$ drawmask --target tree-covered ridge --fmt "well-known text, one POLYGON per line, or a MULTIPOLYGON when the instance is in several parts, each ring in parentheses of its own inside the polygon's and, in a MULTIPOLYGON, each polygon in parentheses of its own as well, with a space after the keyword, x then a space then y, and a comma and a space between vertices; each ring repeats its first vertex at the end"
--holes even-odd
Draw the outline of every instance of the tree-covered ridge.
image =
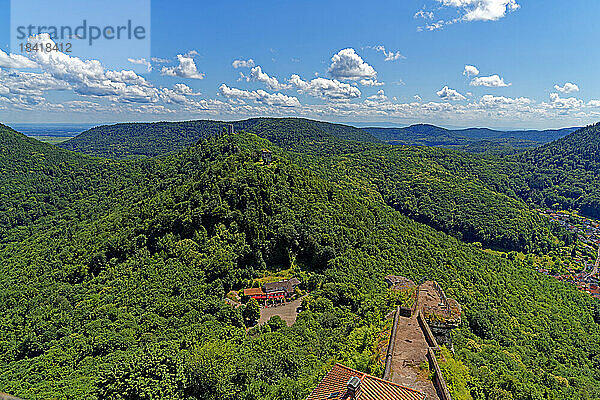
MULTIPOLYGON (((100 399, 166 398, 185 399, 303 399, 335 360, 376 374, 371 349, 390 304, 382 277, 390 273, 417 280, 435 279, 463 305, 466 322, 455 337, 457 358, 469 368, 469 390, 474 399, 600 399, 600 329, 594 318, 596 303, 576 290, 535 272, 526 261, 516 261, 490 254, 410 219, 388 206, 379 193, 351 174, 342 182, 332 182, 297 163, 299 157, 250 134, 208 139, 175 155, 143 161, 144 171, 152 171, 153 189, 136 200, 124 203, 112 198, 115 207, 73 217, 56 212, 47 228, 34 230, 26 240, 1 247, 0 316, 4 328, 0 333, 0 388, 27 399, 67 398, 100 399), (222 302, 226 290, 241 285, 261 271, 287 268, 295 268, 311 295, 295 326, 287 328, 275 321, 246 333, 241 311, 222 302), (267 147, 274 151, 274 164, 266 166, 259 159, 260 149, 267 147)), ((121 176, 126 187, 114 197, 126 197, 147 184, 131 179, 139 162, 118 164, 134 171, 121 176)))
POLYGON ((21 240, 31 235, 36 224, 51 224, 50 220, 58 213, 75 221, 86 215, 95 216, 99 212, 114 206, 114 201, 126 203, 136 200, 151 188, 150 179, 153 175, 152 170, 146 162, 130 163, 119 163, 104 159, 95 159, 61 149, 25 136, 5 126, 0 126, 0 243, 21 240), (138 192, 127 189, 133 185, 138 188, 138 192))
MULTIPOLYGON (((416 125, 404 128, 398 133, 396 128, 355 128, 348 126, 294 118, 257 118, 234 123, 235 129, 254 133, 287 149, 321 155, 344 154, 368 149, 378 138, 392 143, 415 145, 444 146, 483 153, 484 157, 474 154, 471 159, 458 153, 451 157, 445 152, 428 152, 433 159, 451 165, 446 168, 467 176, 475 176, 492 190, 526 203, 531 207, 546 206, 567 209, 575 209, 594 217, 600 216, 600 188, 596 182, 597 168, 594 150, 597 145, 597 126, 583 128, 558 141, 524 152, 517 151, 521 147, 530 145, 522 141, 529 137, 539 144, 564 135, 576 128, 545 131, 499 131, 477 128, 453 131, 429 125, 416 125), (396 140, 399 134, 408 140, 396 140)), ((190 121, 176 123, 124 124, 95 128, 61 145, 65 148, 93 155, 108 157, 156 156, 191 145, 201 138, 221 132, 228 123, 215 121, 190 121)))
POLYGON ((330 178, 342 183, 350 177, 361 180, 363 185, 379 193, 388 205, 417 221, 422 222, 468 242, 480 242, 486 247, 533 252, 545 252, 556 246, 560 240, 569 242, 571 238, 555 228, 534 212, 521 200, 490 188, 473 173, 468 174, 452 170, 453 163, 469 162, 472 157, 458 153, 430 148, 377 146, 369 150, 330 157, 309 158, 309 164, 330 178))
POLYGON ((524 169, 529 176, 531 188, 535 190, 533 195, 538 197, 548 205, 556 204, 563 209, 577 209, 584 213, 593 217, 600 217, 600 185, 598 179, 600 175, 600 124, 594 124, 581 129, 557 141, 515 156, 514 159, 524 165, 524 169))
POLYGON ((349 126, 308 120, 299 118, 254 118, 246 120, 230 122, 203 120, 179 122, 139 123, 126 123, 96 127, 82 133, 74 138, 59 144, 62 148, 91 155, 112 158, 121 158, 145 156, 151 157, 179 150, 191 145, 204 138, 220 133, 231 124, 234 129, 256 134, 284 147, 293 147, 305 140, 312 140, 318 142, 335 142, 339 140, 370 142, 377 142, 374 137, 360 129, 349 126))
MULTIPOLYGON (((345 126, 300 119, 277 119, 261 118, 234 123, 236 129, 248 130, 285 148, 298 153, 322 158, 311 162, 309 168, 319 169, 331 178, 340 166, 331 164, 338 161, 329 157, 336 154, 346 159, 342 170, 350 169, 338 180, 344 180, 347 174, 377 185, 377 189, 390 205, 417 220, 427 223, 436 228, 468 241, 481 242, 486 246, 514 250, 536 251, 546 249, 557 243, 542 219, 517 196, 501 187, 488 187, 486 180, 477 177, 482 167, 489 175, 496 176, 498 172, 491 170, 485 159, 439 149, 400 147, 371 143, 374 139, 365 137, 360 129, 345 126), (460 169, 455 171, 455 165, 460 165, 460 169), (473 170, 465 170, 465 164, 473 170)), ((161 143, 165 146, 174 146, 178 142, 170 142, 165 138, 173 136, 164 129, 206 128, 205 133, 222 130, 225 124, 209 121, 196 121, 182 123, 126 124, 107 127, 103 134, 110 136, 112 127, 124 137, 115 141, 124 145, 130 140, 136 140, 148 150, 156 143, 161 143), (156 137, 156 131, 169 134, 158 141, 149 141, 156 137), (132 134, 127 128, 139 130, 138 134, 126 139, 132 134)), ((189 140, 198 136, 193 129, 186 134, 189 140)), ((76 140, 82 140, 87 134, 83 134, 76 140)), ((98 139, 98 132, 90 137, 98 139)))
MULTIPOLYGON (((344 181, 349 175, 375 185, 374 190, 379 192, 388 203, 412 218, 468 241, 482 243, 486 246, 512 250, 537 251, 549 249, 556 241, 542 219, 520 200, 489 188, 472 173, 466 175, 454 173, 444 165, 449 158, 452 163, 464 163, 468 156, 443 150, 407 147, 397 147, 366 142, 359 129, 338 125, 300 119, 265 119, 249 120, 234 124, 237 129, 247 129, 289 150, 315 158, 310 161, 308 168, 319 170, 331 180, 338 171, 343 173, 334 179, 344 181), (340 158, 330 158, 336 154, 340 158)), ((216 131, 223 128, 222 124, 203 121, 196 122, 148 124, 149 130, 145 133, 153 138, 155 131, 162 131, 167 127, 184 129, 188 126, 207 127, 216 131)), ((116 126, 118 133, 126 136, 131 134, 126 128, 145 129, 146 125, 125 124, 116 126)), ((192 131, 187 133, 190 139, 197 136, 192 131)), ((167 146, 174 145, 166 140, 161 140, 167 146)))

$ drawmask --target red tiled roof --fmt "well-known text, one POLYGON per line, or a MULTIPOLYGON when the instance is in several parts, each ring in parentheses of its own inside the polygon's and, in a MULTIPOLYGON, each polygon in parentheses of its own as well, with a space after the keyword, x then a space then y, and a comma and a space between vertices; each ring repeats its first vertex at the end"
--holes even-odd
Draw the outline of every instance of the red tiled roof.
POLYGON ((263 288, 250 288, 248 289, 244 289, 244 295, 249 297, 254 296, 264 295, 265 294, 262 289, 263 288))
POLYGON ((347 390, 347 384, 351 377, 358 377, 361 381, 355 400, 424 400, 426 395, 415 390, 401 386, 397 384, 380 379, 344 366, 340 364, 336 364, 309 396, 306 400, 348 400, 351 398, 347 390))

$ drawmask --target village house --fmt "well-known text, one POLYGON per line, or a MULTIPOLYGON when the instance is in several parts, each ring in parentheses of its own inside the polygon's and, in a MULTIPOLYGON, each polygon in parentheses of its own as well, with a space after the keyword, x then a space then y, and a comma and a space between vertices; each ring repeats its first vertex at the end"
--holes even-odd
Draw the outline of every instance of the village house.
POLYGON ((265 283, 261 288, 254 288, 244 289, 244 296, 256 299, 260 302, 265 302, 269 300, 285 301, 293 296, 296 288, 300 285, 300 281, 296 277, 289 279, 276 282, 265 283))

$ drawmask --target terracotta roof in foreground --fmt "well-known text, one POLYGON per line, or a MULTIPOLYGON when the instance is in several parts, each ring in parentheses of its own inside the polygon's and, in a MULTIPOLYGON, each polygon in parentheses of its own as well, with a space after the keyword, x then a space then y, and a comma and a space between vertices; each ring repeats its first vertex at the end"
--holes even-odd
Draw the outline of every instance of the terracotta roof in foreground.
POLYGON ((426 395, 420 392, 352 369, 337 363, 323 379, 306 400, 348 400, 353 399, 347 389, 348 380, 353 377, 357 377, 361 382, 357 394, 353 400, 425 400, 426 395))

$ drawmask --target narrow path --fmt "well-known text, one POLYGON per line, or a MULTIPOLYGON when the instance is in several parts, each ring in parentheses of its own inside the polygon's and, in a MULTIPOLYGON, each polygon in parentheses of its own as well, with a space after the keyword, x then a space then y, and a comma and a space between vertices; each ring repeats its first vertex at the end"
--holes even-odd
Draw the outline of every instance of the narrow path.
MULTIPOLYGON (((433 383, 429 378, 427 369, 422 369, 421 367, 428 365, 427 354, 429 347, 424 334, 417 319, 416 311, 412 317, 399 317, 391 364, 390 381, 408 387, 418 390, 426 394, 428 400, 440 400, 433 383)), ((417 310, 425 304, 432 302, 436 304, 440 302, 440 298, 435 298, 435 292, 429 287, 419 288, 417 299, 417 310)))

